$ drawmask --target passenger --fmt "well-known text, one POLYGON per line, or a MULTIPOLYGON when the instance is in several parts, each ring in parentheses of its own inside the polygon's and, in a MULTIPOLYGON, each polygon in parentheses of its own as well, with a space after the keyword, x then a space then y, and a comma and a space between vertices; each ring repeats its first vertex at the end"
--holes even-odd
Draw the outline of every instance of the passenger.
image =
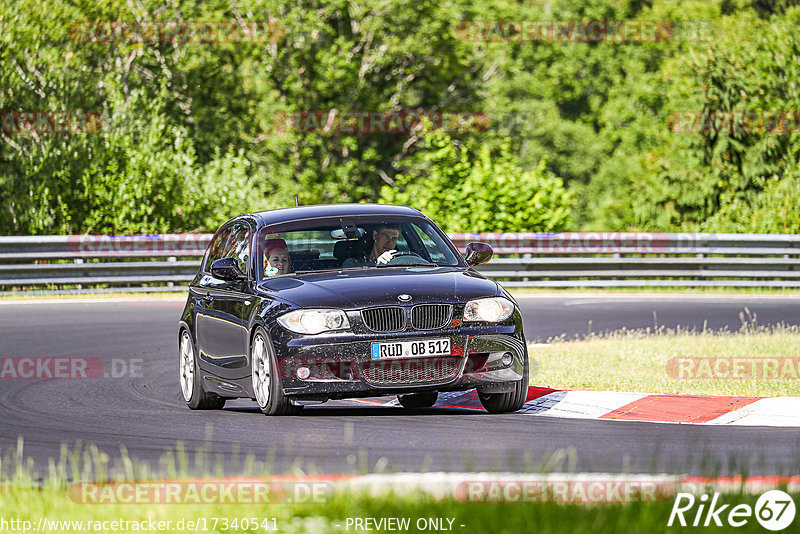
POLYGON ((286 242, 282 239, 278 238, 268 239, 265 244, 264 265, 264 276, 268 277, 288 274, 292 272, 291 260, 286 242))

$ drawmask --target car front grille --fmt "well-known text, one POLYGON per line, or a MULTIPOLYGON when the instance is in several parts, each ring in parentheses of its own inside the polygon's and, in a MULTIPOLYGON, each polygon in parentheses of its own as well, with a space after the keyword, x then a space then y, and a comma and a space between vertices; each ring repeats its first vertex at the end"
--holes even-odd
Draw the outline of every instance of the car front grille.
POLYGON ((365 324, 370 330, 377 332, 396 332, 404 330, 405 324, 405 310, 401 307, 387 307, 373 308, 362 310, 361 314, 365 324))
POLYGON ((457 376, 460 364, 460 358, 448 357, 432 358, 400 358, 372 361, 363 363, 364 380, 373 385, 380 386, 413 385, 446 382, 452 380, 457 376))
POLYGON ((445 304, 422 304, 412 308, 411 322, 413 327, 418 330, 440 329, 446 326, 450 320, 453 306, 445 304))

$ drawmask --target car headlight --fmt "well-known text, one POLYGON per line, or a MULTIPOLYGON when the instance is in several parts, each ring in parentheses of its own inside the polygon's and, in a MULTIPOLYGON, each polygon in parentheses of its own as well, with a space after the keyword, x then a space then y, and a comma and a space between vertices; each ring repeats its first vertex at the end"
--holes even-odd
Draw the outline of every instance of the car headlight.
POLYGON ((286 329, 296 333, 305 334, 318 334, 326 331, 346 329, 350 328, 349 322, 345 314, 342 310, 334 309, 308 309, 306 310, 296 310, 278 317, 277 321, 286 329))
POLYGON ((463 320, 466 322, 472 322, 479 321, 496 323, 504 320, 511 316, 514 310, 514 304, 509 300, 503 297, 493 297, 468 301, 465 307, 463 320))

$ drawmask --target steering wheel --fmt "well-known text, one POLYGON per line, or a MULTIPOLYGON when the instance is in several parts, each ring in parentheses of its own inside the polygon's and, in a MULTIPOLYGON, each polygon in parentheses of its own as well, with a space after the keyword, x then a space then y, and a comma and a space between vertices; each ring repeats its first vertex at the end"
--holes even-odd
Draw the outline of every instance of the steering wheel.
POLYGON ((401 265, 407 263, 416 263, 420 260, 426 262, 421 256, 414 252, 408 251, 401 251, 395 253, 392 259, 386 265, 401 265))

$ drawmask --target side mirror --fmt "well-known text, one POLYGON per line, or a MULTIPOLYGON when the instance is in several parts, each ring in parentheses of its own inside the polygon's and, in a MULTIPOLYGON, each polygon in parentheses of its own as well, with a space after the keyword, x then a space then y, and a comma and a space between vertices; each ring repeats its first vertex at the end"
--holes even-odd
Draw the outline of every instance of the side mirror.
POLYGON ((493 255, 493 251, 490 245, 480 242, 472 242, 467 245, 466 250, 465 259, 468 265, 473 266, 483 264, 489 261, 493 255))
POLYGON ((214 261, 211 265, 211 274, 216 278, 227 281, 233 281, 246 278, 246 276, 239 268, 238 262, 235 258, 225 257, 214 261))

